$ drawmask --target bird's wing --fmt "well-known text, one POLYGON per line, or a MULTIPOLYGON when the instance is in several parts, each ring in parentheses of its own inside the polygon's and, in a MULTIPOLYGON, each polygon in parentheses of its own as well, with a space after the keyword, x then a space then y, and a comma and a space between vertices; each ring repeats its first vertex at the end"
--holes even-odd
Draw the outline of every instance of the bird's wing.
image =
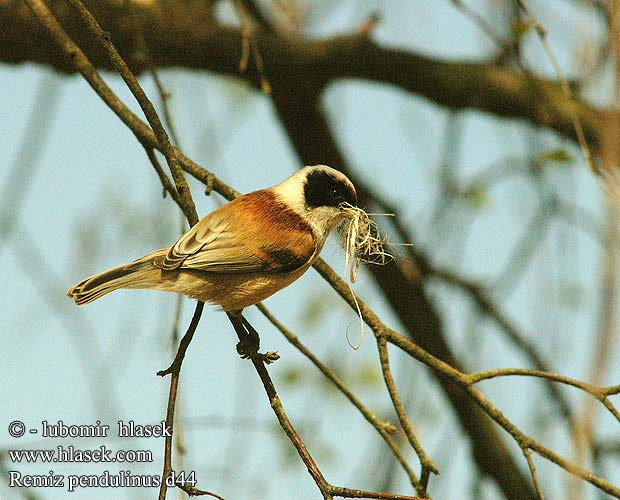
POLYGON ((210 213, 189 230, 173 245, 165 256, 155 259, 153 264, 165 270, 184 269, 226 273, 255 272, 286 272, 294 270, 306 264, 314 254, 315 244, 312 232, 306 222, 297 214, 284 206, 274 205, 275 210, 264 212, 265 202, 274 197, 268 191, 252 193, 252 197, 244 196, 236 199, 210 213), (260 200, 256 193, 265 193, 260 200))

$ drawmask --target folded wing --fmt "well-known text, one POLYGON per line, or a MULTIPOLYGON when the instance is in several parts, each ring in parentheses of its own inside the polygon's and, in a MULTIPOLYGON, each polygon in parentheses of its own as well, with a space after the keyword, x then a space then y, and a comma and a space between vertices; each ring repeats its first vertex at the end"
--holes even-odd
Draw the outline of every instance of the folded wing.
POLYGON ((172 246, 166 255, 155 259, 154 264, 164 270, 187 269, 223 273, 264 272, 279 273, 292 271, 308 263, 315 253, 315 241, 310 227, 299 215, 277 199, 269 190, 262 190, 240 197, 210 213, 187 232, 172 246))

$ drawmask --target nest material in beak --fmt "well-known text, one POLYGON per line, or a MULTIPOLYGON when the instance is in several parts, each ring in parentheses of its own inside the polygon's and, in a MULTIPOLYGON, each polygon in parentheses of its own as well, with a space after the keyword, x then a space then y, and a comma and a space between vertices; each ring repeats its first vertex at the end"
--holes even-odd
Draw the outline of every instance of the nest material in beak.
POLYGON ((343 209, 343 215, 345 219, 338 228, 340 243, 346 253, 345 264, 345 275, 349 273, 352 284, 356 281, 357 275, 361 262, 369 264, 384 265, 395 258, 385 250, 386 240, 381 237, 378 226, 363 209, 347 204, 343 209))

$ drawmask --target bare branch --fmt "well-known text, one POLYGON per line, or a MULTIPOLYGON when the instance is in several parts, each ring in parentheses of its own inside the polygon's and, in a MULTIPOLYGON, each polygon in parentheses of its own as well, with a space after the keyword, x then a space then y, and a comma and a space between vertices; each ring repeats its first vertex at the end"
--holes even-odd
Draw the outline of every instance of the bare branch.
POLYGON ((199 322, 204 306, 204 302, 197 302, 193 317, 187 331, 181 341, 173 363, 167 369, 157 372, 157 376, 164 376, 170 374, 171 376, 166 416, 166 427, 172 432, 165 437, 164 460, 164 464, 162 474, 162 480, 159 492, 159 500, 165 500, 166 496, 167 486, 166 480, 170 475, 172 471, 172 452, 174 420, 179 379, 182 363, 187 349, 192 339, 199 322))
MULTIPOLYGON (((426 270, 423 262, 412 258, 400 260, 384 266, 369 266, 369 270, 387 301, 405 327, 409 336, 424 349, 453 366, 459 366, 459 361, 448 345, 440 316, 426 289, 426 270)), ((482 411, 459 386, 436 372, 432 372, 451 404, 457 417, 471 440, 474 459, 482 472, 495 480, 506 496, 532 499, 536 497, 534 489, 530 487, 529 478, 521 473, 513 456, 482 411)), ((303 93, 300 87, 292 93, 274 86, 273 102, 295 148, 304 164, 325 163, 340 169, 347 174, 355 186, 364 186, 354 169, 349 168, 323 113, 320 109, 317 95, 309 91, 303 93)), ((362 189, 358 191, 358 205, 374 204, 374 197, 370 191, 362 189)))
MULTIPOLYGON (((435 474, 439 474, 439 470, 424 450, 419 441, 415 433, 401 401, 392 376, 389 361, 389 356, 386 341, 384 337, 377 337, 377 344, 383 376, 394 407, 402 427, 409 442, 414 449, 420 461, 422 469, 421 476, 428 480, 428 473, 424 473, 427 470, 435 474)), ((421 491, 417 492, 422 496, 426 496, 427 482, 421 483, 421 491)))
MULTIPOLYGON (((514 323, 504 316, 496 305, 491 299, 488 291, 480 284, 470 281, 451 272, 428 265, 429 274, 447 283, 461 288, 466 291, 479 309, 498 325, 510 341, 524 353, 537 370, 550 373, 550 368, 535 347, 517 327, 514 323)), ((555 385, 547 383, 547 389, 558 405, 563 416, 567 417, 570 426, 574 426, 574 421, 569 403, 555 385)))
POLYGON ((607 396, 616 394, 620 392, 620 386, 598 387, 564 376, 553 373, 537 370, 514 368, 507 368, 505 369, 497 369, 469 374, 469 380, 473 383, 498 377, 513 376, 526 376, 546 379, 556 382, 575 387, 591 395, 600 401, 609 411, 620 424, 620 414, 609 400, 607 396))
POLYGON ((536 468, 531 455, 531 451, 527 448, 523 448, 522 451, 527 461, 530 472, 539 500, 544 500, 544 496, 537 477, 536 468))
POLYGON ((271 33, 275 33, 276 31, 272 23, 266 16, 261 9, 254 0, 238 0, 239 3, 248 15, 266 32, 271 33))
POLYGON ((190 486, 188 483, 176 483, 177 487, 185 492, 189 497, 200 496, 209 496, 215 498, 219 500, 225 500, 224 498, 214 493, 190 486))
POLYGON ((257 307, 263 314, 285 337, 294 346, 316 366, 326 378, 328 378, 338 389, 360 412, 369 423, 374 427, 384 440, 399 463, 402 467, 409 478, 412 485, 417 491, 420 486, 420 482, 403 455, 398 445, 390 435, 397 430, 391 423, 379 420, 376 415, 367 408, 348 388, 336 375, 331 369, 324 364, 284 325, 262 304, 258 304, 257 307))

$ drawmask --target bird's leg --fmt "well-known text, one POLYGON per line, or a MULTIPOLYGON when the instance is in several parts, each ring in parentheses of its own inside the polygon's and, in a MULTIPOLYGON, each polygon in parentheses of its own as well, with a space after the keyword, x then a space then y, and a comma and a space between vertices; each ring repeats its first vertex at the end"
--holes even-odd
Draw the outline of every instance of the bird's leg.
POLYGON ((226 312, 238 336, 239 341, 236 347, 237 351, 244 360, 252 357, 252 355, 257 354, 260 346, 260 339, 258 334, 254 329, 248 330, 243 317, 240 313, 234 313, 226 312))
POLYGON ((248 335, 251 340, 251 342, 256 343, 257 349, 260 347, 260 338, 258 333, 245 317, 240 313, 239 317, 248 335))
POLYGON ((242 359, 252 359, 257 358, 266 363, 269 364, 280 358, 276 352, 259 353, 258 350, 260 346, 260 338, 258 333, 248 321, 242 316, 241 312, 226 312, 238 336, 239 340, 236 349, 242 359))

